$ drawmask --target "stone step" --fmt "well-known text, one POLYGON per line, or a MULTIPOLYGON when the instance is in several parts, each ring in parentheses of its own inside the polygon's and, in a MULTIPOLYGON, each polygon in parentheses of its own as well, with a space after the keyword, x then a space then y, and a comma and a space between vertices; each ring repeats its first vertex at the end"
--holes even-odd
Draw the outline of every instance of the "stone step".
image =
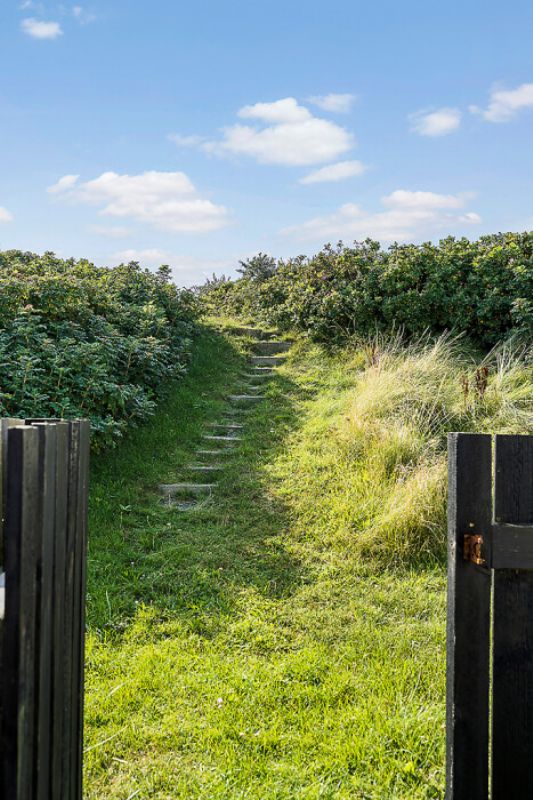
POLYGON ((237 443, 243 440, 241 437, 234 436, 214 435, 203 435, 202 439, 209 441, 217 441, 237 443))
POLYGON ((208 423, 207 427, 214 428, 222 428, 234 430, 242 429, 245 427, 241 424, 229 422, 222 422, 220 423, 208 423))
POLYGON ((249 327, 238 327, 234 328, 230 328, 230 332, 236 335, 247 336, 261 340, 267 338, 272 335, 271 333, 264 331, 260 329, 249 327))
POLYGON ((274 355, 288 352, 293 344, 287 341, 278 341, 272 340, 270 341, 262 341, 253 345, 253 352, 257 355, 274 355))
POLYGON ((239 389, 243 390, 243 393, 246 393, 247 391, 255 393, 264 389, 264 386, 259 384, 258 385, 248 382, 243 382, 239 387, 239 389))
POLYGON ((186 466, 187 470, 199 472, 208 472, 219 471, 225 468, 221 465, 209 465, 191 464, 186 466))
POLYGON ((196 455, 203 456, 213 456, 224 455, 235 454, 236 450, 235 448, 222 448, 218 449, 198 449, 195 451, 196 455))
POLYGON ((283 362, 284 358, 283 356, 252 356, 250 360, 253 365, 256 366, 274 367, 277 366, 283 362))
POLYGON ((273 373, 272 369, 266 372, 254 373, 244 373, 243 378, 258 380, 268 379, 272 377, 273 373))
POLYGON ((253 366, 254 375, 261 375, 270 376, 274 374, 274 368, 271 366, 266 366, 257 365, 253 366))
POLYGON ((203 494, 205 493, 210 494, 215 489, 217 485, 216 483, 206 484, 201 484, 185 482, 179 482, 181 483, 167 484, 160 484, 158 488, 161 494, 165 495, 167 497, 182 493, 199 494, 203 494))
POLYGON ((264 395, 259 395, 251 394, 253 395, 242 394, 237 395, 232 395, 228 397, 231 402, 250 402, 259 401, 264 399, 264 395))

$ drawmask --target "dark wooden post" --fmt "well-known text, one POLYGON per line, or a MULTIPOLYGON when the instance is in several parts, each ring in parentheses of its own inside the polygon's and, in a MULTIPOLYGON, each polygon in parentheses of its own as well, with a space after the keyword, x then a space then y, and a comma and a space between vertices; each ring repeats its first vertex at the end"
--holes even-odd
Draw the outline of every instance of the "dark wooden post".
POLYGON ((0 615, 0 800, 82 800, 83 708, 83 684, 89 442, 89 425, 86 421, 4 420, 0 424, 0 506, 2 510, 0 529, 0 573, 5 574, 5 612, 0 615))
MULTIPOLYGON (((523 800, 533 797, 533 571, 522 569, 494 569, 493 689, 492 742, 492 800, 523 800)), ((533 520, 533 436, 495 436, 495 523, 531 524, 533 520)), ((522 532, 524 551, 532 538, 532 530, 522 532)), ((520 564, 521 553, 517 552, 516 566, 520 564)))
POLYGON ((8 430, 9 467, 7 473, 6 498, 6 513, 4 529, 4 551, 6 578, 3 662, 2 667, 3 678, 2 761, 5 795, 14 800, 33 800, 35 783, 34 756, 36 742, 35 731, 36 688, 35 683, 36 579, 37 543, 39 536, 39 520, 35 510, 38 506, 39 442, 36 428, 13 427, 8 430))
POLYGON ((491 522, 491 437, 487 435, 449 434, 449 489, 447 675, 447 800, 488 800, 489 722, 490 572, 463 558, 464 534, 488 534, 491 522))

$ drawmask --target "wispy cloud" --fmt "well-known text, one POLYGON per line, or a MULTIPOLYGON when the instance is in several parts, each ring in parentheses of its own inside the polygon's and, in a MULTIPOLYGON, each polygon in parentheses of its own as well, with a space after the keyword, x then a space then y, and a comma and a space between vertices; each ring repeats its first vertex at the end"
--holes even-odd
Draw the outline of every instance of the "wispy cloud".
POLYGON ((54 184, 48 187, 46 191, 50 194, 58 194, 70 189, 75 186, 78 181, 80 176, 76 174, 70 174, 62 177, 54 184))
POLYGON ((200 145, 205 141, 205 137, 197 135, 183 135, 175 133, 167 134, 167 139, 179 147, 182 148, 196 147, 200 145))
POLYGON ((118 174, 114 172, 107 172, 90 181, 79 183, 78 176, 66 175, 48 189, 49 193, 66 198, 71 201, 100 207, 100 215, 121 218, 129 218, 164 231, 175 233, 200 233, 219 229, 231 223, 228 209, 201 196, 188 177, 182 172, 168 172, 149 171, 136 175, 118 174))
POLYGON ((341 239, 363 239, 369 236, 384 242, 403 242, 432 235, 442 229, 451 230, 454 226, 460 228, 480 223, 481 219, 477 213, 463 210, 472 194, 447 195, 423 191, 397 190, 381 199, 384 210, 374 213, 369 212, 353 202, 345 204, 329 215, 311 219, 304 223, 284 229, 283 233, 296 239, 306 241, 341 239))
POLYGON ((88 10, 84 7, 80 5, 76 5, 72 7, 72 15, 81 25, 85 25, 94 22, 97 18, 96 14, 88 10))
POLYGON ((436 110, 423 110, 415 112, 409 116, 412 131, 423 136, 432 137, 440 137, 456 131, 460 127, 461 121, 461 111, 456 108, 444 107, 436 110))
POLYGON ((12 221, 13 219, 13 215, 4 207, 0 206, 0 223, 8 223, 12 221))
POLYGON ((61 26, 58 22, 39 20, 35 18, 27 18, 21 21, 21 27, 24 33, 34 38, 42 40, 51 39, 55 39, 62 35, 63 33, 61 26))
POLYGON ((472 113, 479 114, 487 121, 495 123, 508 122, 518 115, 518 113, 524 109, 533 108, 533 83, 524 83, 513 89, 506 89, 495 85, 491 90, 488 107, 484 109, 474 105, 469 109, 472 113))
POLYGON ((360 161, 356 160, 349 160, 340 162, 323 167, 304 176, 299 182, 305 185, 328 182, 334 182, 361 175, 367 170, 367 166, 360 161))
POLYGON ((349 151, 356 144, 353 135, 346 129, 332 122, 316 117, 305 107, 301 105, 292 96, 272 102, 266 103, 261 102, 241 108, 237 115, 242 119, 258 121, 255 126, 238 124, 223 128, 223 138, 218 141, 204 143, 202 147, 207 152, 219 155, 244 155, 256 159, 259 163, 289 166, 303 166, 328 162, 349 151))
POLYGON ((320 96, 313 96, 308 99, 310 103, 326 111, 337 113, 348 113, 352 108, 356 100, 356 95, 348 93, 329 93, 331 94, 320 96))

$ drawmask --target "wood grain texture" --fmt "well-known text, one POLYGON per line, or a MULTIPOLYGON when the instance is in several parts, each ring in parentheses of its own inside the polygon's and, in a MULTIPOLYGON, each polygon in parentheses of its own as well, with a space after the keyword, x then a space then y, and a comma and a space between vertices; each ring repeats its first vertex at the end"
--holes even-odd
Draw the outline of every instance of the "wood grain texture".
POLYGON ((5 568, 6 596, 5 623, 0 629, 1 685, 0 725, 1 737, 0 764, 0 800, 82 800, 83 689, 89 440, 89 425, 84 421, 19 420, 0 423, 0 454, 3 507, 3 546, 1 567, 5 568))
MULTIPOLYGON (((493 651, 492 800, 522 800, 533 796, 533 773, 532 764, 533 742, 533 572, 503 569, 494 571, 494 614, 493 651)), ((533 436, 497 436, 495 455, 495 518, 497 523, 533 524, 533 436)))
POLYGON ((449 435, 448 582, 447 656, 447 737, 446 800, 488 800, 489 729, 489 660, 490 638, 490 572, 463 559, 463 539, 465 533, 486 534, 491 524, 491 437, 487 435, 453 433, 449 435))

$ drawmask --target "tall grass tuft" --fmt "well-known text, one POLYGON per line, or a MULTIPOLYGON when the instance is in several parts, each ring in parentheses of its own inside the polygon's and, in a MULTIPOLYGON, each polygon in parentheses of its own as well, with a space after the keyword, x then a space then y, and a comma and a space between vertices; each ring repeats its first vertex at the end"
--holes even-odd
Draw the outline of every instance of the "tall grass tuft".
POLYGON ((495 350, 482 360, 460 339, 444 336, 433 340, 427 335, 407 344, 399 333, 390 338, 379 336, 356 344, 350 360, 359 366, 349 387, 340 395, 333 379, 330 393, 310 408, 310 420, 298 445, 300 468, 298 478, 309 488, 306 496, 296 500, 302 520, 302 504, 310 504, 303 516, 308 531, 319 529, 325 543, 345 544, 354 552, 391 565, 443 558, 446 539, 446 439, 449 431, 475 431, 497 433, 533 433, 533 372, 531 351, 515 350, 509 345, 495 350), (328 420, 321 433, 319 419, 328 420))

